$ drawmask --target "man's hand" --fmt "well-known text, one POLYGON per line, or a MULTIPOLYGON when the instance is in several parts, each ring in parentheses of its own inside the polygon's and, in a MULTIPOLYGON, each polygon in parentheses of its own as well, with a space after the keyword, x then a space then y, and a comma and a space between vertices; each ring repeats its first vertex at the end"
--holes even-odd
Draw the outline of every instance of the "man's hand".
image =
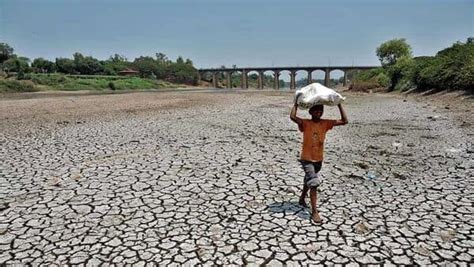
POLYGON ((301 119, 296 116, 297 112, 298 103, 297 103, 299 98, 301 95, 302 94, 298 94, 295 98, 294 105, 290 113, 290 119, 296 123, 297 123, 300 130, 301 132, 303 129, 303 123, 302 119, 301 119))
POLYGON ((294 103, 295 106, 298 106, 298 101, 300 96, 301 98, 302 93, 300 93, 296 95, 294 103))

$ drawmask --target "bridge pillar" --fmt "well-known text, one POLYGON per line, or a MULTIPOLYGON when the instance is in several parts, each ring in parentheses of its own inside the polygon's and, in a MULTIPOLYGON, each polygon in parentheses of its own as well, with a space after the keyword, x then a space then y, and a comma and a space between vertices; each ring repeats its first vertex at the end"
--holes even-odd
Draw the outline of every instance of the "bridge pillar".
POLYGON ((200 84, 201 80, 201 74, 199 71, 197 74, 197 80, 198 86, 200 84))
POLYGON ((263 89, 264 85, 263 87, 263 80, 264 72, 260 71, 258 73, 258 82, 257 80, 258 84, 257 85, 258 89, 263 89))
POLYGON ((307 84, 311 84, 312 82, 312 70, 308 70, 307 73, 307 84))
POLYGON ((274 88, 275 90, 279 90, 279 78, 280 74, 279 71, 274 71, 274 88))
POLYGON ((244 89, 248 88, 247 76, 247 72, 246 70, 242 70, 241 88, 244 89))
POLYGON ((347 83, 347 71, 349 70, 345 70, 343 76, 343 86, 346 87, 347 83))
POLYGON ((324 85, 327 87, 329 87, 330 79, 330 69, 325 69, 325 76, 324 85))
POLYGON ((296 79, 295 81, 296 76, 296 72, 295 71, 291 71, 290 74, 290 90, 292 90, 296 89, 296 79))
POLYGON ((218 76, 217 72, 213 72, 212 75, 212 84, 214 88, 217 88, 218 84, 218 80, 217 76, 218 76))
POLYGON ((226 87, 228 88, 232 88, 232 84, 231 77, 232 73, 229 71, 227 71, 226 74, 226 87))

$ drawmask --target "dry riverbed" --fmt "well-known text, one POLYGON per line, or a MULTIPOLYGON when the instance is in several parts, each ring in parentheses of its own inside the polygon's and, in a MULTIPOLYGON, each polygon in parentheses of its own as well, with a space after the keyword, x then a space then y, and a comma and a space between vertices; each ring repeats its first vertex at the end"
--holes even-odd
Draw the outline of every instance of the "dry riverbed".
MULTIPOLYGON (((473 162, 473 119, 470 100, 455 100, 448 104, 447 100, 384 94, 347 94, 346 108, 351 124, 335 128, 328 134, 323 169, 324 181, 318 196, 323 225, 312 224, 307 210, 296 204, 304 174, 297 160, 302 137, 288 117, 292 102, 291 93, 246 91, 230 92, 224 93, 184 92, 147 92, 113 95, 69 95, 0 100, 0 264, 72 264, 127 263, 136 264, 150 262, 188 264, 333 264, 353 263, 366 264, 434 264, 453 263, 467 266, 474 256, 473 162), (375 174, 375 179, 368 179, 368 172, 375 174)), ((338 118, 337 109, 328 107, 323 118, 338 118)))

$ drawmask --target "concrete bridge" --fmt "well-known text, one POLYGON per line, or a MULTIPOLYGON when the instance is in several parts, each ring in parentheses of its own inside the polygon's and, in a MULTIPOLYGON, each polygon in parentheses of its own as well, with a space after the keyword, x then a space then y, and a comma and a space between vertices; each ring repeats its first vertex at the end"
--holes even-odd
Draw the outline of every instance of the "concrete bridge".
POLYGON ((307 71, 307 82, 308 84, 312 82, 312 71, 322 70, 325 74, 324 84, 329 87, 330 75, 330 71, 341 70, 344 74, 343 85, 347 86, 347 73, 351 71, 369 70, 370 69, 378 68, 380 66, 307 66, 305 67, 259 67, 251 68, 253 67, 245 68, 217 68, 199 69, 199 81, 210 74, 213 87, 218 87, 219 74, 223 73, 225 76, 226 84, 227 88, 231 88, 231 78, 233 73, 237 72, 241 72, 241 87, 245 89, 248 88, 248 74, 251 72, 258 72, 257 85, 257 89, 263 89, 263 81, 264 73, 268 71, 273 72, 274 82, 274 89, 279 89, 279 77, 282 71, 290 71, 290 89, 296 89, 296 73, 299 71, 307 71))

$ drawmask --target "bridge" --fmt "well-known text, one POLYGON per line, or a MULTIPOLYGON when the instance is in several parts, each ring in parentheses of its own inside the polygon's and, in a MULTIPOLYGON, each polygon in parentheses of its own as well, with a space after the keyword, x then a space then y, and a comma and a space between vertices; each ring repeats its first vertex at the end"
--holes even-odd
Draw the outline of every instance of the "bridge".
POLYGON ((324 84, 329 87, 330 76, 330 72, 337 70, 344 72, 343 86, 347 86, 347 73, 351 71, 371 70, 369 69, 379 68, 379 66, 307 66, 303 67, 259 67, 237 68, 211 68, 199 69, 199 80, 211 74, 211 78, 207 80, 212 82, 213 87, 218 87, 219 78, 219 74, 225 74, 225 84, 227 88, 232 88, 231 79, 233 73, 240 72, 241 76, 241 87, 244 89, 248 88, 248 74, 255 71, 258 75, 257 82, 257 89, 263 89, 263 81, 264 73, 268 71, 273 72, 274 82, 274 89, 279 89, 279 77, 282 71, 289 71, 290 75, 290 89, 296 89, 296 73, 299 71, 307 71, 307 82, 308 84, 312 83, 312 71, 322 70, 325 74, 324 84))

